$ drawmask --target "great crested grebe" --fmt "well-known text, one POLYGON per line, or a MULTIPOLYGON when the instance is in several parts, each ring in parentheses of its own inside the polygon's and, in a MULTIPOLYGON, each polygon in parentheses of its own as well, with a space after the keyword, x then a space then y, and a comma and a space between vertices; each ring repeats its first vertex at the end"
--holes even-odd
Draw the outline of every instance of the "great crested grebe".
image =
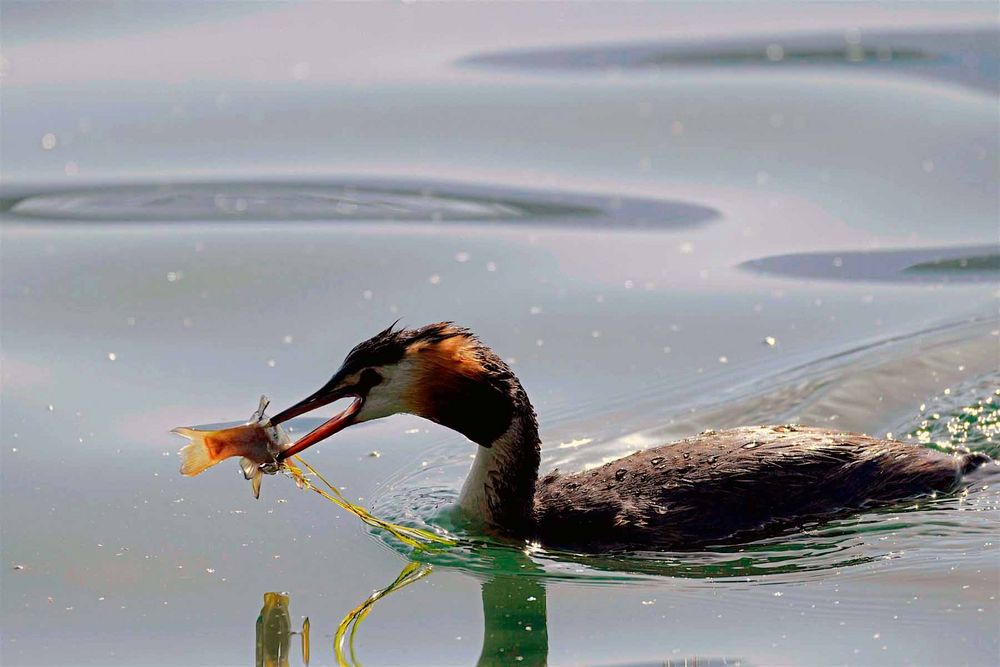
POLYGON ((511 369, 470 331, 446 321, 411 330, 390 327, 352 349, 340 368, 318 392, 271 418, 275 425, 343 398, 353 398, 349 407, 296 442, 280 456, 289 457, 350 425, 401 413, 415 414, 457 431, 480 446, 458 500, 462 509, 492 532, 580 550, 680 548, 752 538, 793 524, 958 488, 964 475, 991 459, 980 452, 955 456, 897 441, 794 425, 745 427, 704 433, 633 454, 588 471, 571 474, 551 473, 539 479, 540 447, 536 414, 523 388, 511 369))

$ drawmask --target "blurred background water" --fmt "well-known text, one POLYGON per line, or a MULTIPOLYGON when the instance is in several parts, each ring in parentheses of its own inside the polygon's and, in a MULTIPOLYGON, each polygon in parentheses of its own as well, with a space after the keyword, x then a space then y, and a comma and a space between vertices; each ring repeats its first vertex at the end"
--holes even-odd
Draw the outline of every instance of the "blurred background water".
MULTIPOLYGON (((968 446, 997 456, 1000 362, 998 298, 998 33, 995 3, 843 3, 367 5, 257 3, 5 2, 0 6, 2 345, 2 635, 3 665, 240 665, 254 662, 255 636, 284 636, 310 616, 311 664, 334 664, 333 639, 339 620, 415 562, 432 572, 377 603, 355 637, 355 659, 371 665, 520 664, 591 665, 685 664, 997 664, 999 487, 987 470, 959 497, 933 499, 719 551, 600 559, 468 541, 446 554, 411 554, 283 478, 266 478, 260 502, 228 462, 196 479, 180 478, 172 426, 243 420, 265 392, 282 407, 322 385, 351 346, 398 318, 410 326, 449 318, 470 327, 512 364, 533 400, 542 423, 544 469, 576 470, 710 427, 790 420, 896 436, 947 450, 968 446)), ((398 520, 433 526, 461 484, 474 450, 460 436, 413 417, 400 416, 350 429, 318 447, 310 459, 353 500, 398 520)))

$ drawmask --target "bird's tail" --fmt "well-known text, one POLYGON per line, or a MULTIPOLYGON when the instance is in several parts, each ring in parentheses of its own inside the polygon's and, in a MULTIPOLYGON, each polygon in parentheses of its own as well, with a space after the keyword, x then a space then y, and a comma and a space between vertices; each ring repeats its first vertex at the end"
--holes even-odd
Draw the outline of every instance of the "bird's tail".
POLYGON ((969 474, 981 466, 987 463, 993 462, 993 459, 988 455, 982 452, 972 452, 964 454, 960 457, 961 461, 961 475, 969 474))

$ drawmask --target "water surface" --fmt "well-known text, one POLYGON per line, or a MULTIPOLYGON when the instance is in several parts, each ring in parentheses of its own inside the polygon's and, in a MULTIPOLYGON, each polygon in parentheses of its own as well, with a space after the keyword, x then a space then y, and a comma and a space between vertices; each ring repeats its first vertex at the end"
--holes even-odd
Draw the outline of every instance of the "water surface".
MULTIPOLYGON (((454 550, 413 554, 281 476, 267 479, 257 502, 233 462, 189 480, 178 475, 176 425, 233 422, 250 414, 262 392, 283 407, 321 386, 353 345, 399 318, 409 326, 450 319, 472 328, 514 367, 534 402, 542 424, 543 469, 578 470, 711 427, 794 421, 906 438, 918 446, 998 452, 997 185, 995 9, 992 5, 649 6, 483 8, 279 6, 242 10, 129 11, 66 5, 63 16, 12 2, 4 22, 3 206, 0 245, 2 325, 2 661, 4 665, 243 665, 254 662, 263 595, 284 591, 288 609, 266 615, 260 650, 301 665, 301 624, 309 616, 311 664, 334 664, 337 626, 383 589, 354 634, 354 660, 374 665, 561 664, 994 664, 997 656, 999 479, 985 469, 965 492, 809 526, 750 545, 600 558, 485 541, 449 523, 447 512, 475 452, 460 436, 408 415, 357 426, 310 450, 309 459, 351 498, 384 516, 448 532, 462 541, 454 550), (606 49, 608 45, 654 44, 659 55, 648 67, 604 69, 469 66, 482 53, 606 49), (757 50, 779 40, 814 57, 762 63, 757 50), (901 45, 934 55, 879 62, 880 35, 901 45), (870 42, 876 59, 859 68, 827 56, 870 42), (695 34, 709 39, 694 63, 677 61, 695 34), (753 45, 754 63, 733 62, 736 43, 753 45), (398 576, 431 571, 400 588, 398 576)), ((306 417, 291 424, 298 433, 317 423, 306 417)))

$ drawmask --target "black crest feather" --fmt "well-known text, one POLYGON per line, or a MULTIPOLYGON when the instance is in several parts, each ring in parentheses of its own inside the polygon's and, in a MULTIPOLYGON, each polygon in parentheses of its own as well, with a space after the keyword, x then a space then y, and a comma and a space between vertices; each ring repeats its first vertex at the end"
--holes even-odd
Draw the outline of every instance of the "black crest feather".
POLYGON ((398 320, 371 338, 360 343, 349 352, 343 364, 342 372, 351 373, 366 367, 373 367, 397 363, 403 358, 409 347, 418 342, 440 343, 451 338, 462 337, 477 340, 472 332, 449 321, 431 324, 415 329, 397 328, 398 320))

